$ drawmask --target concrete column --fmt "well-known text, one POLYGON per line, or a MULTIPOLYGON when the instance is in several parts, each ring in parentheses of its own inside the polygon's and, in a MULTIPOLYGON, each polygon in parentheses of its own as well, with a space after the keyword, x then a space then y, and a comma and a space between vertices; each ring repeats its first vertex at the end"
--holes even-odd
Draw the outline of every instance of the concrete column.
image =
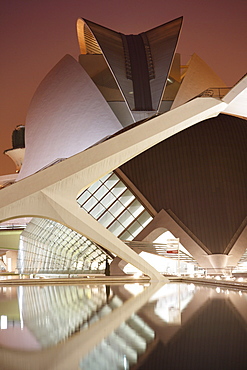
POLYGON ((7 266, 8 272, 15 272, 15 271, 17 267, 17 263, 18 251, 8 251, 6 252, 7 266), (9 260, 10 258, 10 263, 8 262, 9 260))

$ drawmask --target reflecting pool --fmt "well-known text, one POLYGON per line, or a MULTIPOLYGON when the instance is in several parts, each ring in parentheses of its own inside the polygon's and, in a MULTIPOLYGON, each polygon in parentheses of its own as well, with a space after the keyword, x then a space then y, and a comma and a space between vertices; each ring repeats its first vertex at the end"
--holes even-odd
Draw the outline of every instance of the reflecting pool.
POLYGON ((163 283, 113 285, 94 284, 84 285, 5 286, 0 286, 0 312, 1 318, 0 341, 0 370, 52 370, 56 369, 67 370, 98 370, 137 369, 144 370, 167 369, 178 370, 247 369, 247 292, 218 287, 210 287, 176 282, 164 285, 163 283))

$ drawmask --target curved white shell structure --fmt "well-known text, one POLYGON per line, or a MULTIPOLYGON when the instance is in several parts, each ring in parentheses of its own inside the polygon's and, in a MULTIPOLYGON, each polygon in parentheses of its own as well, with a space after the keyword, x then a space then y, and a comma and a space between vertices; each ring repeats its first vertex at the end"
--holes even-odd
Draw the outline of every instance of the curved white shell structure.
POLYGON ((71 56, 66 55, 48 74, 40 84, 31 102, 28 113, 26 123, 26 153, 25 160, 18 179, 19 180, 32 174, 47 166, 55 161, 69 157, 86 149, 106 137, 123 128, 100 93, 90 78, 81 66, 71 56))

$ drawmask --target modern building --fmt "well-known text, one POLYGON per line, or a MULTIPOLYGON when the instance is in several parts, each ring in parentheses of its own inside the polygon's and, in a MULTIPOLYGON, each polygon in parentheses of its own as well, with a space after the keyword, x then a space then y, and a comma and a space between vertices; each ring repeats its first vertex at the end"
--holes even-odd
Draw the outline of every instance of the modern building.
POLYGON ((79 19, 77 25, 80 54, 78 62, 68 55, 61 59, 43 80, 34 95, 28 111, 25 129, 25 158, 15 183, 0 191, 0 221, 26 217, 30 218, 20 237, 18 260, 18 272, 23 273, 78 273, 103 272, 108 259, 111 263, 111 274, 122 274, 128 262, 153 279, 163 279, 161 273, 182 273, 201 268, 209 271, 229 271, 245 260, 247 244, 246 142, 247 134, 247 76, 229 88, 198 55, 193 54, 187 65, 182 66, 176 50, 183 19, 179 18, 138 35, 125 35, 106 28, 87 20, 79 19), (145 259, 139 255, 147 252, 145 259), (154 259, 151 266, 151 254, 154 259))

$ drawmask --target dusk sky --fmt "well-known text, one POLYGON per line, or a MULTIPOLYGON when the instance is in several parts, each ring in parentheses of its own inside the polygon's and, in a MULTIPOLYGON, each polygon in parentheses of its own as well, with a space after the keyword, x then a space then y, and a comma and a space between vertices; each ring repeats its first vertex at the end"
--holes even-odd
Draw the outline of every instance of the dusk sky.
POLYGON ((182 56, 182 62, 186 63, 194 52, 200 56, 223 80, 229 86, 234 85, 247 71, 247 53, 246 49, 247 29, 246 21, 247 9, 247 0, 156 0, 9 0, 0 0, 0 45, 1 49, 0 68, 1 73, 0 86, 0 175, 12 173, 16 170, 13 163, 2 151, 12 148, 11 139, 12 132, 17 125, 25 123, 26 116, 31 99, 40 82, 50 70, 65 54, 69 54, 78 60, 79 50, 76 32, 76 22, 78 18, 82 17, 117 31, 127 34, 145 31, 181 16, 184 17, 182 30, 177 50, 182 56))

